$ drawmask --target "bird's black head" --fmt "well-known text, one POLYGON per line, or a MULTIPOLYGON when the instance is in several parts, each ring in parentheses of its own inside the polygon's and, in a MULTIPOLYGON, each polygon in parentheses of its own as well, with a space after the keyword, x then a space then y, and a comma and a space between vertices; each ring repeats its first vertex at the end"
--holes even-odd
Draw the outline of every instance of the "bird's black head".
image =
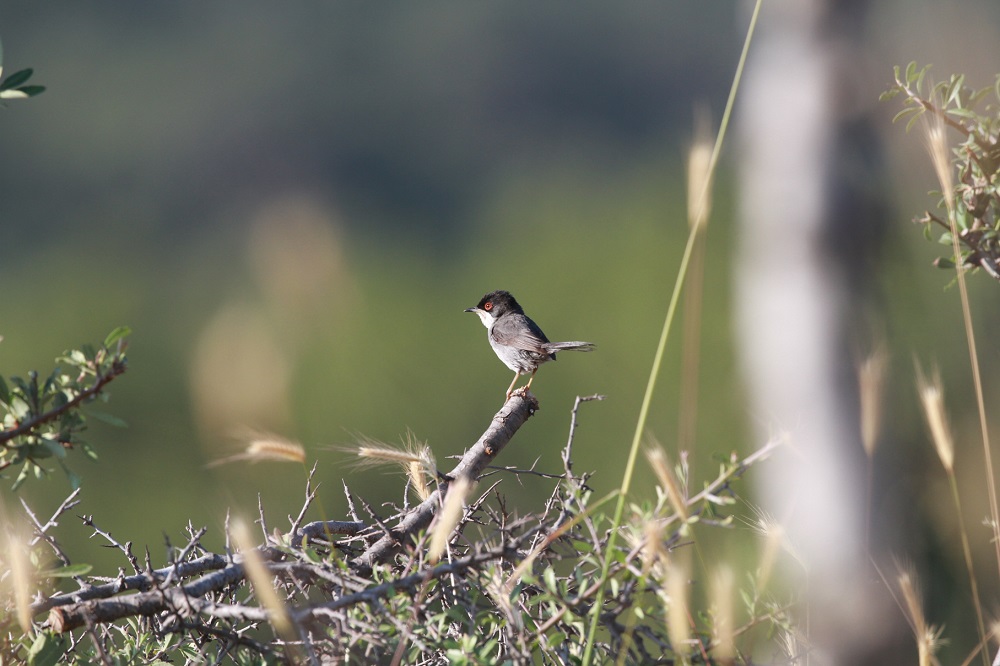
POLYGON ((494 318, 499 317, 511 312, 523 314, 523 310, 511 294, 504 290, 498 290, 487 294, 481 299, 476 308, 487 312, 494 318))

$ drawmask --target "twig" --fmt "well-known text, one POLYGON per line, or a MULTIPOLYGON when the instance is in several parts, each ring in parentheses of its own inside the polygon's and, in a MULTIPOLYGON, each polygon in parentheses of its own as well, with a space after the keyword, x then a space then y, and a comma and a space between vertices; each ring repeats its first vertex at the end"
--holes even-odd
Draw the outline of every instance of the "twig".
POLYGON ((298 515, 295 519, 291 521, 291 527, 289 532, 293 534, 297 532, 311 503, 315 500, 317 488, 312 487, 312 482, 317 468, 318 462, 314 462, 313 466, 308 475, 306 483, 306 497, 303 506, 298 515))
POLYGON ((99 535, 124 554, 127 560, 137 575, 141 571, 137 560, 131 550, 131 542, 127 542, 122 544, 112 537, 110 533, 104 531, 97 527, 93 520, 93 515, 86 516, 78 516, 83 522, 87 526, 94 530, 94 534, 91 537, 99 535))
POLYGON ((24 499, 20 498, 22 505, 35 527, 36 535, 29 543, 29 547, 36 545, 40 540, 44 540, 52 549, 59 560, 65 566, 70 565, 70 560, 52 536, 47 533, 49 529, 58 525, 57 519, 65 512, 79 504, 78 496, 81 488, 77 488, 63 501, 44 525, 41 524, 24 499))
POLYGON ((366 523, 359 521, 316 521, 308 523, 292 533, 291 546, 300 547, 305 537, 313 538, 331 535, 343 535, 354 536, 367 527, 366 523))
POLYGON ((101 375, 96 375, 94 383, 66 402, 59 405, 48 411, 21 423, 12 429, 0 431, 0 445, 26 434, 43 424, 58 418, 68 411, 75 408, 85 401, 99 394, 107 384, 127 370, 127 362, 124 355, 114 359, 108 373, 101 375))
POLYGON ((207 528, 202 528, 193 535, 187 544, 176 556, 172 557, 173 563, 167 576, 163 583, 164 585, 168 585, 177 577, 179 570, 179 566, 188 555, 201 538, 207 532, 207 528))
POLYGON ((361 521, 357 514, 352 495, 345 481, 342 480, 343 487, 348 507, 348 515, 355 521, 361 521))
POLYGON ((599 394, 594 394, 586 397, 577 396, 571 411, 571 418, 567 443, 562 452, 562 458, 566 472, 568 478, 572 478, 572 466, 571 457, 577 422, 578 408, 582 402, 597 401, 603 401, 607 396, 599 394))

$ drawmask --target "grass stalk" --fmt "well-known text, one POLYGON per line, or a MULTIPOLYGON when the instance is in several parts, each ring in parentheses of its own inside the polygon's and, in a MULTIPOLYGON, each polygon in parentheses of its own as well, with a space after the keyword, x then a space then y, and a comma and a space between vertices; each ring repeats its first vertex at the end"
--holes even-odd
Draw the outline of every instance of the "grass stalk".
MULTIPOLYGON (((616 545, 638 453, 660 367, 687 270, 699 231, 699 225, 691 225, 665 319, 647 383, 626 465, 604 556, 600 583, 591 613, 590 622, 582 660, 583 666, 591 666, 594 654, 594 646, 605 595, 608 574, 616 545)), ((762 2, 757 0, 751 17, 743 47, 717 135, 708 169, 709 176, 704 183, 699 199, 701 208, 697 214, 707 206, 707 197, 726 133, 762 2)))
MULTIPOLYGON (((953 257, 959 289, 963 318, 977 404, 984 455, 987 488, 991 514, 991 521, 997 566, 1000 571, 1000 511, 998 505, 981 374, 975 335, 973 328, 970 304, 959 240, 959 232, 955 207, 955 193, 943 121, 939 118, 928 130, 928 140, 931 157, 944 196, 951 236, 953 257)), ((974 598, 979 625, 980 639, 984 644, 986 640, 981 610, 978 598, 974 598)), ((966 558, 975 592, 975 578, 971 568, 971 558, 966 558)), ((989 663, 985 649, 983 655, 984 666, 989 663)), ((949 475, 954 483, 953 470, 949 475)), ((958 501, 957 491, 954 498, 958 501)), ((976 591, 973 597, 979 597, 976 591)), ((963 527, 963 540, 965 535, 963 527)))

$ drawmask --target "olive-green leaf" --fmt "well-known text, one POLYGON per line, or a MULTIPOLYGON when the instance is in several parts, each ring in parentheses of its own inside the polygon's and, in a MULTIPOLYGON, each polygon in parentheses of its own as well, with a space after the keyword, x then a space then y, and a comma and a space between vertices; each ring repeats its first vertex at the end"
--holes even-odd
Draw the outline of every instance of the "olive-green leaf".
POLYGON ((67 648, 68 643, 63 637, 47 632, 40 632, 28 651, 27 658, 27 663, 31 666, 54 666, 59 663, 67 648))
POLYGON ((93 569, 93 565, 84 563, 82 564, 69 565, 43 572, 41 576, 49 578, 67 578, 86 575, 93 569))
POLYGON ((124 428, 128 427, 128 423, 116 416, 103 412, 98 411, 86 410, 87 415, 97 420, 113 426, 115 427, 124 428))
POLYGON ((126 326, 120 326, 111 331, 105 339, 104 344, 105 347, 109 348, 121 339, 131 334, 131 329, 126 326))
POLYGON ((9 75, 0 85, 0 91, 12 89, 22 85, 28 81, 33 73, 33 69, 27 68, 9 75))

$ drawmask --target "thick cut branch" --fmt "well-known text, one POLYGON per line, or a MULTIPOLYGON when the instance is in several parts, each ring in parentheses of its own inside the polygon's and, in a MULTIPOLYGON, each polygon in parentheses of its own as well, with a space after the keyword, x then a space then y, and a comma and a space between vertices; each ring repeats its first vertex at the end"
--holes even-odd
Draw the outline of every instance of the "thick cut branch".
MULTIPOLYGON (((203 597, 207 587, 218 589, 243 579, 243 564, 235 563, 222 570, 205 577, 198 582, 179 588, 172 587, 113 599, 104 599, 51 610, 48 623, 58 634, 92 623, 107 623, 126 617, 155 615, 173 608, 186 616, 198 614, 211 617, 259 622, 270 621, 270 611, 265 607, 234 604, 219 604, 203 597)), ((335 611, 363 603, 373 603, 402 590, 411 591, 430 580, 458 573, 490 561, 514 557, 523 538, 515 542, 508 543, 449 562, 443 563, 400 579, 372 586, 327 602, 294 609, 291 614, 297 623, 318 616, 331 616, 335 611)), ((305 569, 312 565, 299 564, 305 569)))
MULTIPOLYGON (((526 392, 513 395, 494 417, 489 427, 476 443, 467 451, 448 475, 452 480, 464 476, 472 480, 477 479, 482 472, 504 448, 516 432, 538 408, 538 402, 532 394, 526 392)), ((440 505, 442 488, 439 487, 423 502, 407 514, 396 528, 392 529, 360 555, 351 560, 351 568, 361 576, 369 575, 374 565, 384 561, 396 552, 404 540, 425 528, 430 524, 440 505)))
MULTIPOLYGON (((114 581, 65 594, 56 595, 31 605, 31 614, 35 615, 56 607, 98 599, 106 599, 125 591, 147 592, 167 580, 171 575, 184 578, 210 571, 224 569, 233 563, 225 556, 211 553, 193 560, 170 565, 150 572, 145 572, 120 578, 114 581)), ((292 540, 294 547, 300 547, 305 536, 312 538, 335 534, 340 535, 355 535, 365 527, 364 523, 345 521, 316 521, 306 525, 295 532, 292 540)), ((210 586, 205 591, 217 589, 210 586)))

